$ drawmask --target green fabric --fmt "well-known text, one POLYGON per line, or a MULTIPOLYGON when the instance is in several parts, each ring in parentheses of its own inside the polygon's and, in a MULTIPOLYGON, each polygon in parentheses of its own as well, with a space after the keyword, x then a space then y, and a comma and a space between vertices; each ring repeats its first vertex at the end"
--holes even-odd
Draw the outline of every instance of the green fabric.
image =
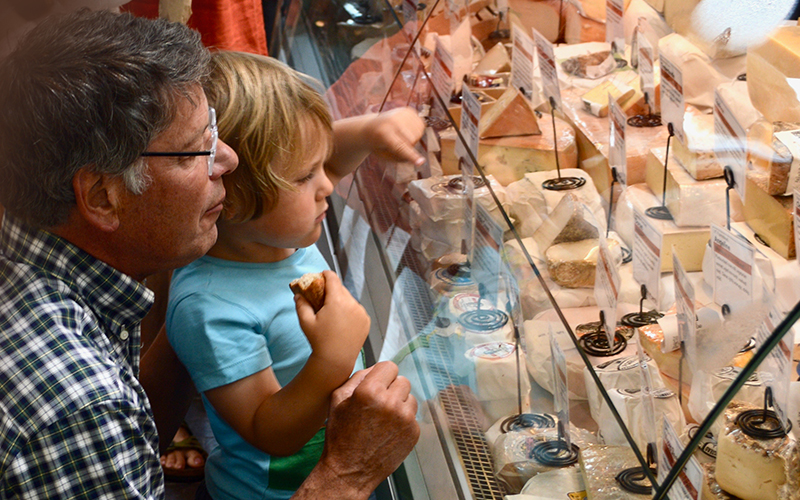
POLYGON ((325 436, 325 428, 318 431, 298 453, 285 457, 271 456, 269 468, 269 488, 274 489, 294 491, 298 489, 321 458, 325 436))

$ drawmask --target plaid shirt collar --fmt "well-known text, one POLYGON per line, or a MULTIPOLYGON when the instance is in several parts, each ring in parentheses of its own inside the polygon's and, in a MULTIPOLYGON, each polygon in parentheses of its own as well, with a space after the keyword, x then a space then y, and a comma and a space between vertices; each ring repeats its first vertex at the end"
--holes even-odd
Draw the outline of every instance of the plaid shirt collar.
POLYGON ((0 245, 7 258, 18 263, 32 266, 62 281, 79 296, 85 298, 87 303, 111 332, 116 333, 141 321, 152 306, 154 295, 146 286, 87 253, 64 239, 47 232, 29 226, 6 211, 0 231, 0 245))

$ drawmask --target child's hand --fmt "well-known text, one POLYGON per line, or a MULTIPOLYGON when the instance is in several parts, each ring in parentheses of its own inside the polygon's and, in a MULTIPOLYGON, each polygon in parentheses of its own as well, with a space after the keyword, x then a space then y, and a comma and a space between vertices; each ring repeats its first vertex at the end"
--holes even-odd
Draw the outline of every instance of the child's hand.
POLYGON ((404 107, 374 115, 366 128, 367 137, 367 144, 372 144, 372 152, 386 159, 396 162, 411 162, 417 165, 423 164, 424 159, 415 148, 415 144, 420 140, 425 129, 425 123, 412 108, 404 107))
POLYGON ((369 332, 370 319, 366 311, 346 289, 337 275, 327 269, 324 274, 326 280, 325 289, 325 300, 321 309, 315 314, 310 304, 300 295, 295 296, 297 312, 301 328, 307 336, 313 352, 312 356, 319 359, 332 369, 342 369, 348 376, 352 370, 360 350, 369 332))

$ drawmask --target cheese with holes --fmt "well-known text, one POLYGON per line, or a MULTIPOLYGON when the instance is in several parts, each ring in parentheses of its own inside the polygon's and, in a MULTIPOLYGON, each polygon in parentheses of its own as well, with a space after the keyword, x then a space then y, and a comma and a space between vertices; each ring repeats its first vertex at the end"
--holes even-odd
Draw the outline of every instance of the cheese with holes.
POLYGON ((510 59, 504 44, 499 42, 486 53, 473 70, 473 74, 480 75, 494 75, 498 73, 507 72, 511 72, 510 59))
MULTIPOLYGON (((726 182, 722 178, 697 181, 670 155, 667 169, 666 190, 665 200, 676 225, 680 227, 695 226, 708 227, 712 222, 725 227, 727 221, 726 206, 726 182)), ((664 181, 664 172, 665 148, 653 148, 648 158, 646 179, 648 187, 660 198, 664 181)), ((731 217, 734 222, 742 220, 742 204, 735 190, 730 190, 731 217)))
POLYGON ((490 138, 516 136, 522 136, 541 133, 535 112, 535 108, 530 101, 516 88, 509 88, 501 97, 480 119, 479 134, 480 138, 490 138))
MULTIPOLYGON (((564 242, 550 246, 545 252, 548 271, 551 279, 560 286, 570 288, 593 287, 595 282, 596 268, 599 250, 598 239, 585 239, 571 242, 564 242)), ((614 240, 608 240, 608 246, 617 266, 621 265, 621 252, 619 243, 614 240)))
POLYGON ((599 117, 605 117, 608 115, 609 101, 609 96, 619 102, 624 101, 632 97, 636 93, 634 88, 612 80, 607 80, 585 93, 582 97, 584 106, 584 110, 589 112, 593 115, 599 117))
POLYGON ((776 136, 775 133, 796 130, 800 130, 800 123, 794 123, 780 122, 770 123, 764 120, 757 120, 748 131, 748 148, 747 157, 750 168, 748 174, 753 182, 770 195, 791 195, 795 186, 790 185, 790 174, 792 170, 793 163, 800 160, 795 158, 781 137, 776 136))
POLYGON ((676 136, 671 141, 672 153, 678 162, 694 179, 701 180, 722 177, 723 173, 723 166, 718 160, 714 151, 715 145, 714 118, 713 114, 704 114, 692 106, 686 106, 684 117, 683 126, 687 144, 682 143, 676 136))
POLYGON ((567 192, 536 231, 533 236, 540 250, 546 251, 553 245, 565 242, 571 242, 598 237, 598 225, 582 201, 575 193, 567 192))
POLYGON ((758 186, 751 178, 751 174, 748 172, 745 192, 744 215, 745 220, 752 230, 757 234, 759 238, 783 258, 794 259, 796 255, 794 236, 792 196, 772 196, 758 186))
MULTIPOLYGON (((552 127, 548 122, 547 132, 537 135, 481 139, 479 142, 478 159, 479 164, 484 167, 484 173, 493 175, 503 185, 521 179, 525 173, 556 169, 555 143, 552 127)), ((558 160, 561 168, 576 168, 578 152, 574 130, 571 125, 557 118, 556 129, 558 160)), ((459 174, 459 161, 455 154, 456 132, 452 129, 447 129, 440 134, 441 150, 441 164, 444 175, 459 174)))
POLYGON ((736 416, 745 409, 758 409, 746 406, 736 411, 728 409, 725 413, 725 426, 718 438, 718 450, 716 464, 716 478, 719 485, 723 490, 744 500, 783 500, 800 498, 798 461, 795 441, 789 437, 766 439, 758 439, 748 436, 735 423, 736 416))
POLYGON ((676 33, 672 33, 659 40, 658 49, 661 57, 666 57, 675 64, 682 73, 683 89, 685 103, 693 105, 703 110, 711 110, 714 106, 714 91, 718 85, 732 80, 745 71, 745 57, 741 56, 711 61, 710 57, 684 37, 676 33))
MULTIPOLYGON (((706 245, 710 237, 710 229, 706 227, 679 227, 672 221, 665 221, 654 219, 647 220, 663 234, 661 253, 661 272, 669 272, 673 270, 672 247, 676 247, 682 264, 687 272, 702 270, 702 263, 706 245)), ((661 204, 661 199, 656 197, 646 185, 640 184, 627 187, 617 204, 615 228, 628 246, 633 247, 633 208, 644 214, 646 209, 661 204)))

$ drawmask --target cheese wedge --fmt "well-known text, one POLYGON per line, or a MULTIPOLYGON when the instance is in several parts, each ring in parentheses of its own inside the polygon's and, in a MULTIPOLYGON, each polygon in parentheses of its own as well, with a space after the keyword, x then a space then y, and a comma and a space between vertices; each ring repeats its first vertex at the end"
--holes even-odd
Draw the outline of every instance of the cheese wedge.
MULTIPOLYGON (((479 141, 478 160, 480 165, 484 166, 485 173, 494 175, 499 182, 504 185, 522 178, 526 173, 544 170, 556 170, 555 144, 552 131, 538 135, 533 135, 484 139, 479 141)), ((558 160, 561 168, 576 168, 578 152, 574 129, 566 122, 556 118, 556 134, 558 138, 558 160)), ((455 155, 456 132, 450 129, 440 133, 441 151, 441 167, 445 175, 460 173, 458 159, 455 155)))
POLYGON ((598 228, 595 222, 591 221, 593 217, 578 196, 568 191, 536 231, 533 236, 540 250, 546 251, 550 246, 565 242, 572 242, 594 238, 598 237, 598 228))
MULTIPOLYGON (((550 278, 558 285, 569 288, 588 288, 594 286, 599 248, 597 239, 586 239, 578 241, 555 244, 549 247, 545 252, 550 278)), ((621 253, 618 241, 608 239, 609 250, 616 256, 616 265, 621 264, 621 253)))
POLYGON ((745 191, 744 218, 747 223, 758 236, 763 241, 778 254, 787 259, 794 259, 796 255, 794 236, 792 196, 770 196, 751 179, 751 173, 748 172, 745 191))
POLYGON ((567 44, 574 44, 590 42, 600 42, 605 41, 605 22, 600 20, 593 19, 584 15, 576 5, 570 2, 565 2, 564 7, 564 15, 565 19, 564 30, 564 39, 567 44))
POLYGON ((521 26, 525 29, 526 33, 531 33, 531 28, 535 29, 551 42, 556 42, 560 36, 559 27, 564 25, 562 24, 561 5, 561 0, 541 0, 537 1, 523 0, 508 0, 508 4, 510 11, 512 22, 521 26))
POLYGON ((757 121, 761 119, 761 115, 751 102, 749 95, 746 81, 739 81, 734 81, 721 84, 717 87, 717 91, 721 98, 733 114, 739 125, 746 131, 757 121))
POLYGON ((632 97, 636 92, 634 88, 611 80, 607 80, 584 94, 582 98, 584 106, 584 110, 589 112, 593 115, 599 117, 605 117, 608 115, 609 101, 609 95, 619 102, 625 101, 632 97))
POLYGON ((687 105, 684 117, 683 126, 686 139, 686 145, 675 137, 671 142, 673 155, 678 162, 695 180, 701 180, 722 177, 723 173, 723 167, 717 159, 715 151, 714 115, 701 113, 695 106, 687 105))
POLYGON ((770 195, 791 195, 792 190, 789 186, 789 178, 792 166, 795 159, 785 144, 773 135, 778 132, 800 129, 800 123, 793 123, 779 122, 771 123, 764 120, 757 120, 748 131, 748 143, 747 160, 750 167, 748 174, 753 182, 770 195))
MULTIPOLYGON (((672 215, 675 224, 680 227, 708 227, 712 222, 725 227, 727 221, 726 196, 727 183, 722 178, 697 181, 670 154, 667 170, 666 204, 672 215)), ((655 148, 650 151, 647 163, 646 182, 651 191, 657 194, 660 203, 664 176, 664 164, 666 148, 655 148)), ((742 204, 736 190, 730 190, 731 218, 734 222, 743 220, 742 204)))
MULTIPOLYGON (((648 220, 663 234, 661 252, 661 272, 669 272, 673 270, 672 248, 675 246, 681 261, 686 271, 701 271, 704 253, 710 236, 710 229, 706 227, 679 227, 672 221, 665 221, 654 219, 648 220)), ((640 184, 627 187, 617 206, 615 228, 626 244, 632 247, 633 243, 633 212, 634 208, 643 213, 648 208, 660 205, 661 199, 656 197, 646 185, 640 184)))
POLYGON ((482 75, 494 75, 498 73, 507 72, 511 72, 510 58, 506 49, 502 43, 497 43, 485 54, 478 64, 473 70, 473 74, 482 75))
MULTIPOLYGON (((481 115, 482 117, 490 111, 496 102, 496 99, 487 93, 481 90, 471 90, 479 102, 481 107, 481 115)), ((448 108, 448 112, 458 126, 461 126, 461 119, 462 105, 451 104, 448 108)))
POLYGON ((532 103, 517 88, 508 88, 501 98, 480 118, 479 133, 480 138, 493 138, 541 134, 535 109, 532 103))

